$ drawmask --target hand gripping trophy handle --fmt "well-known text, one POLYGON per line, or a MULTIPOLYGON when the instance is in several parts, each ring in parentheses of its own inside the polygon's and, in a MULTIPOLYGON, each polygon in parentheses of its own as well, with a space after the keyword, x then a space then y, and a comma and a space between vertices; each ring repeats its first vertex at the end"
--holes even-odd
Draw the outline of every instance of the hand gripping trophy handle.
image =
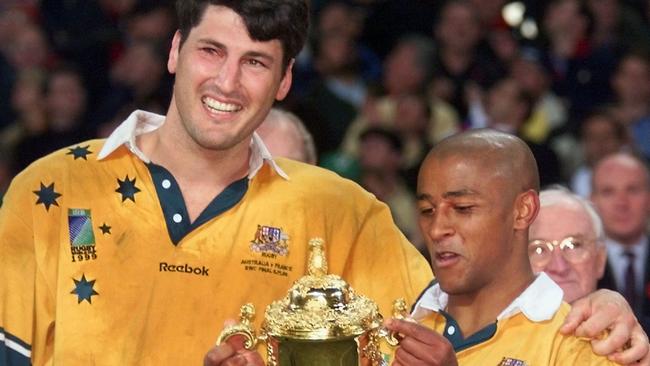
MULTIPOLYGON (((393 312, 392 316, 396 319, 410 321, 414 321, 410 316, 406 302, 403 298, 399 298, 393 302, 393 312)), ((382 327, 379 333, 380 337, 384 338, 387 343, 391 346, 394 347, 398 346, 400 342, 402 337, 398 333, 394 332, 382 327)))
POLYGON ((244 347, 249 350, 253 349, 257 343, 258 339, 255 334, 255 331, 252 326, 251 322, 255 315, 255 308, 250 302, 241 307, 240 312, 240 319, 239 323, 226 326, 219 336, 216 344, 219 345, 236 335, 240 335, 245 338, 244 347))

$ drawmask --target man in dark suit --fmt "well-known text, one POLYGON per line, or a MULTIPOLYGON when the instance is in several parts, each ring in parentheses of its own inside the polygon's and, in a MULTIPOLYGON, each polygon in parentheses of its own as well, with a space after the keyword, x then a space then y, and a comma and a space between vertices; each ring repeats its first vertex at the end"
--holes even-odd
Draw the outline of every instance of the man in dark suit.
POLYGON ((605 230, 608 262, 603 278, 598 283, 598 288, 608 288, 618 291, 628 300, 645 330, 649 331, 650 319, 650 256, 646 229, 650 211, 650 175, 643 161, 633 155, 625 153, 616 153, 604 158, 595 166, 592 181, 592 199, 602 218, 605 230))

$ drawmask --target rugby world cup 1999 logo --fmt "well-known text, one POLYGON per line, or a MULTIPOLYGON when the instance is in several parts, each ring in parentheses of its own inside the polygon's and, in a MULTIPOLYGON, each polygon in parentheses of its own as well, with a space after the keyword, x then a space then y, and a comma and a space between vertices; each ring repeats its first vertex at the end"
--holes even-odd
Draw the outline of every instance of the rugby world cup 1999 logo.
POLYGON ((78 262, 90 260, 95 260, 97 256, 95 245, 95 240, 92 223, 91 212, 89 209, 68 209, 68 215, 69 233, 72 262, 78 262))

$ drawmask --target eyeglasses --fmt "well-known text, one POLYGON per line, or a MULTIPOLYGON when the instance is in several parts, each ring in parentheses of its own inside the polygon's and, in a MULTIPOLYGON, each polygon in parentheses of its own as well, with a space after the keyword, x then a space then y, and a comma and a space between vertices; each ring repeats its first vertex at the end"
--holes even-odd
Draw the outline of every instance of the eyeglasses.
POLYGON ((559 241, 557 240, 549 241, 536 239, 529 242, 528 251, 529 257, 532 265, 540 267, 546 266, 551 260, 553 250, 558 247, 563 258, 570 263, 577 264, 583 262, 590 256, 595 240, 588 240, 581 238, 570 236, 559 241))

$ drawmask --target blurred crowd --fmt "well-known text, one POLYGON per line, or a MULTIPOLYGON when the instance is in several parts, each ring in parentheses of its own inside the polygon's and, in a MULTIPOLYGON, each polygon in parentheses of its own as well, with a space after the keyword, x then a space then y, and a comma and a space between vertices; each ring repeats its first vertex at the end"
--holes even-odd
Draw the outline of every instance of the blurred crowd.
MULTIPOLYGON (((537 159, 543 185, 562 183, 584 197, 590 194, 591 168, 603 155, 622 150, 632 151, 644 159, 650 159, 650 0, 446 0, 311 0, 312 22, 308 44, 293 65, 294 79, 292 91, 281 107, 298 115, 314 138, 318 164, 354 180, 389 204, 398 224, 411 240, 418 243, 415 213, 417 170, 427 151, 441 139, 465 129, 488 127, 518 135, 528 143, 537 159)), ((176 27, 172 0, 0 0, 0 188, 3 192, 13 176, 42 155, 89 138, 104 137, 135 108, 164 114, 170 99, 173 78, 166 70, 167 53, 176 27)))

